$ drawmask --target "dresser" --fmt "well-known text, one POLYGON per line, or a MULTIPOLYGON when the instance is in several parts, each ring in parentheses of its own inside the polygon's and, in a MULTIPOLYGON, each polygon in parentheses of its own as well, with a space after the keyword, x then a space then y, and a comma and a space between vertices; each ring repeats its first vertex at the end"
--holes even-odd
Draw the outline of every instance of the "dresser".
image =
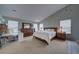
POLYGON ((23 37, 32 36, 33 32, 33 29, 29 28, 24 28, 26 29, 22 29, 23 35, 23 37))
POLYGON ((32 24, 28 23, 22 23, 22 27, 21 32, 23 33, 23 37, 32 36, 33 33, 32 24))
POLYGON ((0 24, 0 33, 8 31, 7 30, 7 25, 5 24, 0 24))
POLYGON ((66 40, 66 33, 64 32, 57 32, 57 38, 62 40, 66 40))

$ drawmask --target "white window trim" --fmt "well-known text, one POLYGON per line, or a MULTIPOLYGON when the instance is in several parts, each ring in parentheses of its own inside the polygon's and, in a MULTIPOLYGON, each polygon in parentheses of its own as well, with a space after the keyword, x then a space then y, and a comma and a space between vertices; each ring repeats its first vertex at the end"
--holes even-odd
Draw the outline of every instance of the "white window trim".
POLYGON ((64 28, 65 27, 66 28, 66 25, 67 27, 70 27, 70 29, 68 30, 69 32, 67 32, 64 29, 62 29, 64 32, 66 32, 67 34, 71 34, 71 19, 63 20, 60 21, 60 27, 64 28), (68 21, 68 20, 70 21, 70 24, 68 25, 68 23, 62 23, 63 25, 61 25, 61 21, 68 21), (63 26, 64 25, 64 26, 63 26), (70 25, 70 26, 69 25, 70 25))

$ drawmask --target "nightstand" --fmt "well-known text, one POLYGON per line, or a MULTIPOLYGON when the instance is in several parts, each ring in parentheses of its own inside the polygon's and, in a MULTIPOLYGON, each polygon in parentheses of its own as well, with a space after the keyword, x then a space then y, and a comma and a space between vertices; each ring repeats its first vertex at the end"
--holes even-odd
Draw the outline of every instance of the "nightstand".
POLYGON ((62 40, 66 40, 66 33, 64 32, 58 32, 57 34, 57 38, 62 40))

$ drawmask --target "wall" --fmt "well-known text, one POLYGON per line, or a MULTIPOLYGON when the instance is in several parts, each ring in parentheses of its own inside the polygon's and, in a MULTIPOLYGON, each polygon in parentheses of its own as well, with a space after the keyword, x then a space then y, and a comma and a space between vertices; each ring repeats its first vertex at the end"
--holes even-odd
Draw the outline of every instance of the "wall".
POLYGON ((28 20, 21 19, 17 18, 13 18, 3 17, 6 21, 7 24, 8 20, 11 20, 18 21, 19 25, 19 29, 23 28, 22 27, 22 23, 33 23, 31 24, 35 23, 28 20))
POLYGON ((71 19, 71 25, 72 23, 71 27, 72 25, 71 29, 72 33, 72 37, 75 41, 76 39, 78 43, 79 41, 79 5, 75 5, 77 4, 73 5, 70 5, 60 10, 53 15, 52 15, 48 17, 39 23, 43 23, 44 25, 44 27, 59 27, 60 23, 60 19, 61 20, 71 19))
POLYGON ((72 25, 72 37, 77 40, 78 43, 79 41, 79 5, 72 5, 71 8, 72 8, 71 13, 72 25))
POLYGON ((68 10, 67 9, 71 6, 68 6, 64 8, 65 9, 59 10, 59 11, 52 15, 47 17, 47 18, 40 22, 41 23, 45 24, 44 25, 44 27, 59 27, 60 22, 59 24, 60 19, 61 20, 68 19, 70 18, 69 13, 70 15, 70 11, 68 10))

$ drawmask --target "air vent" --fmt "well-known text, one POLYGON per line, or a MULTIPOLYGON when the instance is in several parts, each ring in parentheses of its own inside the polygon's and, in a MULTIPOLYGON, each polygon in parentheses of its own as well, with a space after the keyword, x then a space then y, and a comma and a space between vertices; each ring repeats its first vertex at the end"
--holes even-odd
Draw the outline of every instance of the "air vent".
POLYGON ((16 10, 11 10, 14 12, 16 12, 16 10))

